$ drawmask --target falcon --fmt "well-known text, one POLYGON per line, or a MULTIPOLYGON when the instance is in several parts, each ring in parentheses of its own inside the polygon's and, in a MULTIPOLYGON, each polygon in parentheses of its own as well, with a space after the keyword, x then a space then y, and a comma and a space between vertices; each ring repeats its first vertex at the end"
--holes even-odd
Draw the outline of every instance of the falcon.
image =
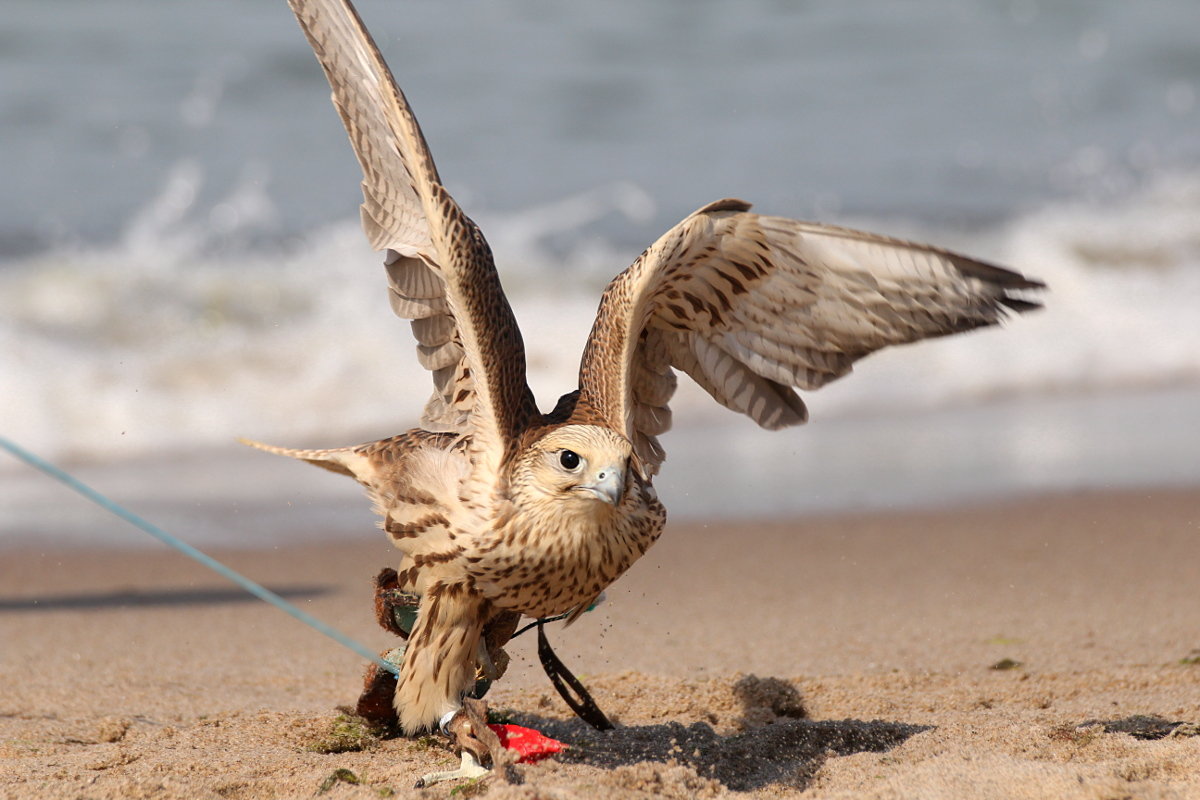
POLYGON ((257 445, 352 477, 365 487, 386 533, 403 555, 393 582, 420 601, 395 685, 394 704, 401 728, 410 735, 455 720, 480 668, 489 666, 488 629, 523 615, 536 619, 567 613, 572 621, 657 540, 666 517, 651 482, 666 458, 658 437, 669 429, 677 370, 688 375, 721 404, 772 431, 806 422, 807 411, 795 389, 813 390, 848 373, 856 360, 885 347, 997 324, 1007 313, 1039 307, 1026 295, 1044 285, 1012 271, 937 248, 843 228, 751 213, 749 203, 729 198, 704 205, 665 233, 607 285, 582 356, 577 386, 542 414, 527 384, 522 335, 504 294, 487 241, 444 187, 414 114, 349 0, 288 0, 332 86, 332 96, 363 172, 361 222, 372 247, 383 252, 392 309, 411 323, 421 365, 432 373, 434 389, 417 428, 382 441, 329 450, 296 450, 257 445))

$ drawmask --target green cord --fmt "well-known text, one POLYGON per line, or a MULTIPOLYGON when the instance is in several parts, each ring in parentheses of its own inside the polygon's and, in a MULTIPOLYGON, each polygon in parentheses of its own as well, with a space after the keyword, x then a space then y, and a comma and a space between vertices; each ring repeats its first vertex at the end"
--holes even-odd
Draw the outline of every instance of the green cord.
POLYGON ((308 614, 276 594, 118 504, 59 468, 43 460, 4 437, 0 437, 0 445, 19 459, 62 483, 99 506, 226 578, 262 600, 267 602, 395 675, 399 674, 397 666, 381 658, 365 646, 325 623, 308 614))

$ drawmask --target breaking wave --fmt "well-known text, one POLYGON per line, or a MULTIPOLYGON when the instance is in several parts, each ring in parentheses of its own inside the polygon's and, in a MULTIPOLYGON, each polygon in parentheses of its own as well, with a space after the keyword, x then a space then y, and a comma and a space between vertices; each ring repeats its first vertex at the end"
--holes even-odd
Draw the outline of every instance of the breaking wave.
MULTIPOLYGON (((251 178, 209 209, 196 208, 197 168, 179 166, 159 197, 136 216, 116 244, 95 248, 67 245, 0 263, 0 426, 30 447, 57 458, 94 458, 227 444, 239 435, 291 444, 343 443, 392 433, 415 423, 432 385, 415 360, 410 333, 388 310, 379 255, 368 251, 356 221, 339 222, 289 241, 265 241, 253 235, 274 212, 251 178)), ((1013 266, 1050 284, 1046 310, 1014 321, 1004 333, 989 331, 874 357, 859 365, 856 376, 806 397, 815 415, 877 415, 903 408, 933 408, 1025 393, 1089 391, 1200 382, 1200 175, 1179 175, 1162 179, 1117 204, 1054 204, 965 237, 961 231, 907 230, 869 220, 839 220, 861 227, 921 237, 1013 266)), ((525 334, 534 391, 545 408, 570 387, 601 288, 641 248, 615 243, 604 233, 618 222, 644 224, 654 206, 636 186, 614 185, 515 214, 477 216, 497 253, 499 268, 525 334)), ((700 423, 725 412, 695 391, 683 390, 675 405, 678 424, 700 423)))

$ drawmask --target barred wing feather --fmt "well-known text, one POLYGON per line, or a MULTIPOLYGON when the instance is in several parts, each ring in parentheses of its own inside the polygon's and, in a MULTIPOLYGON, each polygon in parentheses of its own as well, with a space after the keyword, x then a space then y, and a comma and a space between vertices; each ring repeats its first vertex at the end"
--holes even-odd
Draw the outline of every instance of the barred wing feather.
POLYGON ((433 373, 435 390, 421 420, 427 430, 474 434, 488 452, 499 453, 521 432, 534 408, 526 383, 523 343, 483 235, 446 192, 415 117, 355 10, 344 0, 288 0, 330 81, 333 102, 342 119, 363 172, 361 219, 371 246, 388 251, 385 260, 392 307, 399 316, 411 319, 421 363, 433 373))
POLYGON ((749 213, 748 203, 724 199, 698 210, 662 236, 606 289, 580 370, 580 405, 629 435, 647 472, 655 473, 664 456, 656 437, 670 427, 669 401, 675 387, 673 369, 683 370, 720 403, 771 430, 805 422, 808 413, 795 388, 813 390, 848 373, 855 361, 881 348, 995 324, 1010 310, 1023 311, 1038 305, 1022 295, 1043 285, 1012 271, 932 247, 853 230, 749 213))

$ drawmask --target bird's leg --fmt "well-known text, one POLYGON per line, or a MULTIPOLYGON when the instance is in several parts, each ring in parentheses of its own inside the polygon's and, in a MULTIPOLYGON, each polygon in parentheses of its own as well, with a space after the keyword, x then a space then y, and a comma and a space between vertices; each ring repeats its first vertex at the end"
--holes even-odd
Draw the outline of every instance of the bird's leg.
MULTIPOLYGON (((452 742, 460 750, 461 764, 458 769, 427 774, 418 781, 418 788, 442 781, 469 779, 492 774, 483 764, 490 763, 495 767, 502 766, 501 772, 505 774, 513 759, 508 751, 500 745, 499 737, 487 726, 488 709, 484 700, 466 696, 461 709, 446 724, 445 729, 452 742)), ((506 671, 509 659, 503 647, 511 637, 520 619, 520 614, 515 612, 502 612, 486 624, 477 652, 478 671, 475 692, 480 695, 506 671)))
POLYGON ((459 780, 476 778, 492 774, 483 764, 490 763, 495 771, 507 779, 507 771, 513 760, 509 753, 500 742, 499 737, 487 725, 487 705, 484 701, 466 697, 461 708, 454 714, 444 728, 454 747, 460 752, 461 764, 458 769, 432 773, 422 776, 415 786, 419 788, 448 780, 459 780))

